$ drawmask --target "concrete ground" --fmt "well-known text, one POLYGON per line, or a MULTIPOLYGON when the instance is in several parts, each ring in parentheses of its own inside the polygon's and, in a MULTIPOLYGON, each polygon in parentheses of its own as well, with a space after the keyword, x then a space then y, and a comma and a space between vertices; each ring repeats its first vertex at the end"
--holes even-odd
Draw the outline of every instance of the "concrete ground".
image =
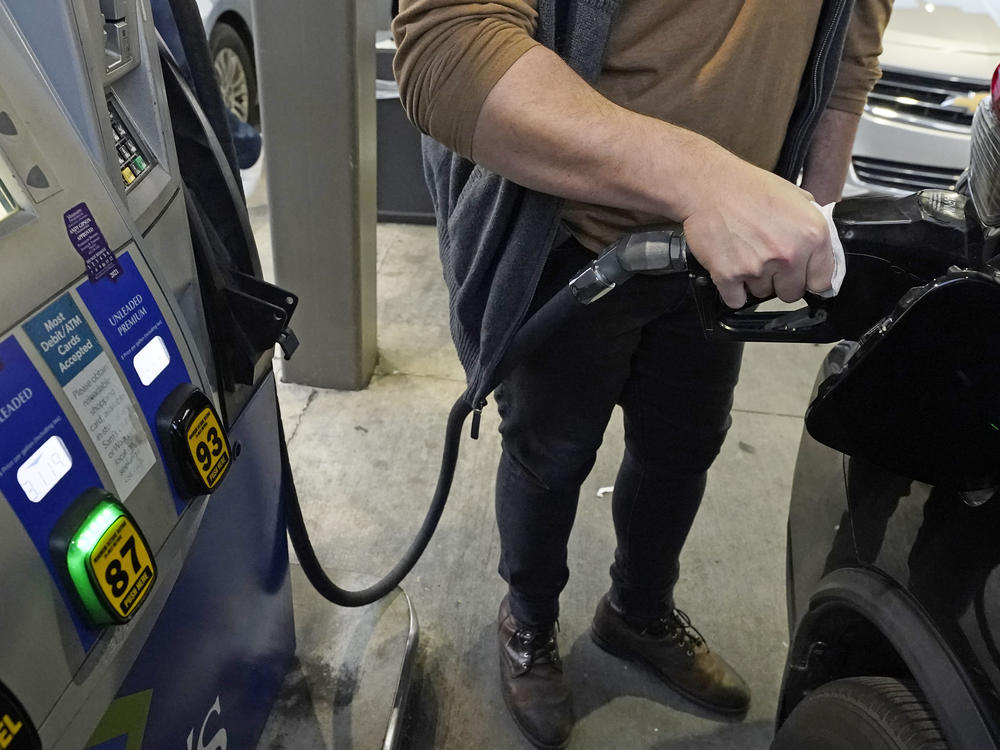
MULTIPOLYGON (((615 659, 594 646, 587 633, 594 606, 609 584, 608 568, 614 547, 609 494, 623 446, 620 415, 613 420, 593 471, 583 487, 578 518, 570 544, 571 578, 563 595, 559 639, 578 714, 571 750, 656 750, 767 749, 787 647, 784 583, 785 524, 795 453, 812 383, 826 346, 757 344, 748 346, 729 437, 710 478, 704 504, 684 553, 677 599, 712 646, 739 668, 755 694, 749 715, 739 723, 721 722, 679 698, 642 669, 615 659)), ((388 570, 416 532, 434 488, 447 412, 465 385, 448 333, 446 296, 437 258, 435 233, 432 227, 382 224, 378 228, 378 327, 380 358, 376 373, 366 391, 338 392, 283 382, 279 391, 299 492, 320 560, 337 569, 380 575, 388 570)), ((498 688, 495 617, 504 586, 497 574, 498 538, 493 516, 492 486, 499 449, 496 408, 486 409, 480 440, 465 439, 449 504, 427 552, 403 584, 420 621, 419 675, 403 745, 418 750, 529 748, 508 716, 498 688)), ((266 263, 270 252, 266 201, 261 188, 251 199, 251 215, 266 263)), ((348 746, 316 739, 316 748, 348 746)))

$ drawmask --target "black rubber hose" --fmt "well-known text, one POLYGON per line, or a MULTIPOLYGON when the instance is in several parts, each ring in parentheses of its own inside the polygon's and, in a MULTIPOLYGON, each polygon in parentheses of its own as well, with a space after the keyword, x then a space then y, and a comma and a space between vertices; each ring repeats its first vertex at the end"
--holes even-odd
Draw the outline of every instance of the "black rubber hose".
POLYGON ((239 179, 240 174, 235 149, 229 128, 225 105, 220 91, 199 9, 194 0, 168 0, 178 30, 195 94, 221 146, 227 163, 238 184, 238 189, 242 198, 242 185, 239 179))
MULTIPOLYGON (((326 573, 313 548, 303 516, 290 465, 287 447, 279 419, 282 471, 282 498, 285 509, 288 531, 292 544, 306 577, 321 596, 337 605, 355 607, 370 604, 385 596, 398 586, 420 558, 438 525, 450 492, 458 459, 463 423, 472 409, 464 394, 453 406, 448 418, 442 460, 435 492, 423 523, 410 547, 392 570, 370 587, 355 591, 343 589, 333 582, 326 573)), ((525 323, 517 333, 496 371, 494 386, 516 365, 554 335, 567 319, 583 307, 576 300, 568 286, 556 294, 525 323)))
POLYGON ((435 492, 423 523, 410 547, 394 568, 379 581, 365 589, 354 591, 342 589, 330 579, 314 551, 302 513, 290 466, 287 447, 282 428, 280 434, 282 473, 282 498, 284 503, 289 536, 304 573, 317 592, 330 602, 343 606, 354 607, 363 606, 377 601, 395 589, 418 561, 436 529, 449 494, 459 453, 462 427, 471 408, 463 396, 454 404, 448 417, 441 467, 435 492))
POLYGON ((558 333, 563 324, 574 315, 579 313, 585 307, 576 298, 569 286, 565 285, 528 319, 516 333, 504 355, 495 369, 489 391, 492 392, 516 365, 532 354, 542 345, 558 333))

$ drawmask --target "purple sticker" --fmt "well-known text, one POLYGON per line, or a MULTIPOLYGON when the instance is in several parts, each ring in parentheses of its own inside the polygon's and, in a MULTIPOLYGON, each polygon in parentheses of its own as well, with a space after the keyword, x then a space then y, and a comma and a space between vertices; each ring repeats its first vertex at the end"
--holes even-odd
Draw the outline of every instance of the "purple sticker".
POLYGON ((106 276, 114 282, 123 272, 116 257, 109 247, 86 203, 81 203, 64 213, 64 219, 69 237, 76 250, 85 261, 87 274, 91 282, 95 283, 106 276))

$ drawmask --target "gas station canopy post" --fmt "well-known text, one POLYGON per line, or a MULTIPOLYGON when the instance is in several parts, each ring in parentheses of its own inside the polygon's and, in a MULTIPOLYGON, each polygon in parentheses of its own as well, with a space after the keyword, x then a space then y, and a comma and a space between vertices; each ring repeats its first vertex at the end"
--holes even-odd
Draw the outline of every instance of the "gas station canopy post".
POLYGON ((315 386, 354 390, 366 387, 376 363, 376 124, 374 39, 377 13, 371 0, 300 0, 294 3, 255 0, 256 54, 261 96, 267 180, 276 281, 300 295, 295 330, 302 345, 294 359, 284 364, 284 380, 315 386))

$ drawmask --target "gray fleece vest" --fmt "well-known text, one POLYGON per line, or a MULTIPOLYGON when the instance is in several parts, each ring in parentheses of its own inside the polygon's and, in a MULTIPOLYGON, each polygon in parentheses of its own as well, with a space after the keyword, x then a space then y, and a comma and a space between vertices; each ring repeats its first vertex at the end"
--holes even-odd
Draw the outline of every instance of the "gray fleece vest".
MULTIPOLYGON (((467 378, 466 401, 478 409, 494 386, 493 373, 527 312, 547 257, 553 245, 559 228, 562 199, 524 188, 459 156, 425 135, 422 144, 425 175, 435 208, 443 273, 448 288, 451 332, 467 378)), ((811 136, 832 92, 854 0, 825 0, 811 53, 776 171, 789 180, 800 173, 811 136)), ((558 53, 581 77, 592 83, 600 73, 613 20, 624 0, 539 0, 537 39, 558 53)))

